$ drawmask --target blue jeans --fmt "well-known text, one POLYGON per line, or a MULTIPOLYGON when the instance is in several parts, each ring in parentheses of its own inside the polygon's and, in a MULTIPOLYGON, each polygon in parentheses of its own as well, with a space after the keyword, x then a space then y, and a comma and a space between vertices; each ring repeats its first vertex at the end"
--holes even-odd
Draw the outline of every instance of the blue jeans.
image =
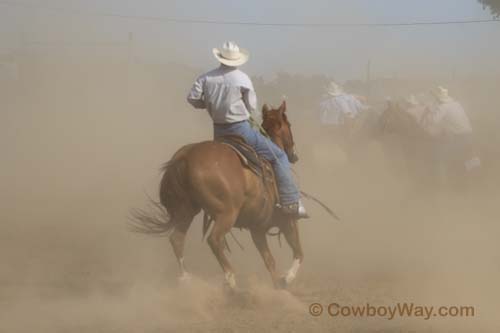
POLYGON ((259 155, 270 162, 275 172, 280 199, 282 205, 290 205, 299 201, 300 195, 297 187, 294 182, 291 171, 290 163, 285 152, 273 142, 251 127, 248 121, 244 121, 230 124, 214 124, 214 138, 227 135, 238 135, 244 138, 247 143, 254 148, 259 155))

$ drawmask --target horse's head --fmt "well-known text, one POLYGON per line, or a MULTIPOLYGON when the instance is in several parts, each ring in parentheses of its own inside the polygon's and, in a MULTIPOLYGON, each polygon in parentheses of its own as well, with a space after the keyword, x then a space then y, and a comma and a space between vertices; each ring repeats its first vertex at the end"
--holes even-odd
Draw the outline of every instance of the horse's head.
POLYGON ((387 108, 383 112, 380 117, 380 134, 399 134, 408 137, 416 136, 420 135, 424 135, 424 131, 417 121, 411 114, 407 112, 404 106, 397 102, 392 101, 388 101, 387 108))
POLYGON ((286 114, 286 103, 284 100, 278 109, 271 109, 267 104, 264 105, 262 111, 263 119, 262 126, 269 135, 273 142, 286 152, 289 162, 294 163, 298 161, 298 157, 295 150, 295 145, 291 129, 291 125, 286 114))
POLYGON ((392 133, 398 125, 398 123, 401 117, 400 116, 402 112, 400 107, 398 103, 388 99, 386 109, 382 113, 379 119, 380 123, 380 134, 388 133, 392 133))

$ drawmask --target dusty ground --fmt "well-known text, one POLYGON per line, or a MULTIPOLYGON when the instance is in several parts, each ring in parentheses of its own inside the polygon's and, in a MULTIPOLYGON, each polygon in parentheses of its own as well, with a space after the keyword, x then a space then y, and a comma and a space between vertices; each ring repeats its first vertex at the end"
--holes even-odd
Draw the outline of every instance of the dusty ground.
MULTIPOLYGON (((500 328, 496 315, 500 309, 500 250, 497 239, 500 232, 498 206, 500 196, 496 154, 498 139, 489 112, 495 104, 473 116, 491 127, 479 127, 487 164, 473 186, 467 190, 457 191, 437 186, 427 187, 395 170, 378 143, 370 142, 361 155, 349 160, 333 142, 317 137, 317 129, 305 120, 313 111, 298 110, 289 102, 290 115, 301 159, 296 169, 301 188, 322 197, 343 219, 339 222, 332 221, 315 203, 307 203, 313 218, 300 224, 305 261, 296 281, 289 291, 274 291, 267 273, 246 232, 234 232, 246 249, 242 251, 230 240, 240 291, 235 295, 228 294, 222 286, 222 275, 207 245, 201 242, 200 220, 193 224, 186 251, 186 264, 195 277, 191 284, 178 284, 177 268, 167 240, 129 233, 126 223, 130 208, 144 206, 147 193, 154 196, 159 178, 158 167, 182 144, 211 137, 208 116, 190 110, 182 100, 192 78, 184 73, 175 84, 166 79, 177 74, 160 75, 157 70, 136 70, 129 81, 119 65, 93 66, 93 71, 49 65, 33 68, 19 83, 2 90, 1 148, 2 152, 0 213, 0 332, 321 332, 498 332, 500 328), (311 302, 353 304, 393 305, 399 302, 412 302, 423 305, 473 305, 476 311, 475 318, 432 318, 428 320, 413 318, 332 318, 325 314, 315 319, 307 312, 311 302)), ((285 270, 291 262, 291 251, 273 239, 272 244, 280 269, 285 270)))

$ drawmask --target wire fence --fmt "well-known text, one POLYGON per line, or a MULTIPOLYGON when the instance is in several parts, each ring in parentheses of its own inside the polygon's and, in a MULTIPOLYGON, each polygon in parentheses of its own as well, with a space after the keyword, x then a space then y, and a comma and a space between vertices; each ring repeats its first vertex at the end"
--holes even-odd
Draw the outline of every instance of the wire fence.
POLYGON ((0 5, 28 9, 42 10, 60 12, 65 14, 115 18, 144 21, 150 21, 179 24, 194 24, 217 25, 229 25, 250 26, 275 27, 328 28, 355 27, 396 27, 423 26, 462 25, 499 23, 500 19, 495 18, 487 19, 463 19, 436 21, 421 21, 399 22, 325 22, 315 23, 293 22, 270 22, 248 21, 233 21, 225 20, 203 19, 180 18, 157 16, 123 15, 110 12, 89 11, 78 9, 42 5, 13 1, 0 1, 0 5))

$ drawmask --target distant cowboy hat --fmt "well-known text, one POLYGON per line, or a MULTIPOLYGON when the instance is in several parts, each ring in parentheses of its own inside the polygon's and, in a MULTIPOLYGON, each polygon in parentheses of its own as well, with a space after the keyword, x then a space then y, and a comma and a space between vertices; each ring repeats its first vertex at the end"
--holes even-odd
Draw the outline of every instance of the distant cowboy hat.
POLYGON ((435 92, 434 93, 435 97, 437 98, 439 102, 444 103, 451 101, 452 101, 452 99, 449 95, 448 93, 448 89, 443 88, 442 86, 438 86, 435 92))
POLYGON ((327 93, 330 95, 335 97, 336 96, 342 95, 344 92, 341 86, 336 83, 337 82, 332 81, 328 86, 326 89, 327 93))
POLYGON ((416 95, 410 95, 406 100, 406 102, 412 106, 416 106, 420 103, 419 102, 415 96, 416 95))
POLYGON ((234 67, 242 65, 248 61, 249 57, 249 52, 246 50, 238 47, 238 45, 234 42, 228 41, 223 44, 222 49, 214 48, 213 53, 217 60, 221 63, 225 65, 234 67))

